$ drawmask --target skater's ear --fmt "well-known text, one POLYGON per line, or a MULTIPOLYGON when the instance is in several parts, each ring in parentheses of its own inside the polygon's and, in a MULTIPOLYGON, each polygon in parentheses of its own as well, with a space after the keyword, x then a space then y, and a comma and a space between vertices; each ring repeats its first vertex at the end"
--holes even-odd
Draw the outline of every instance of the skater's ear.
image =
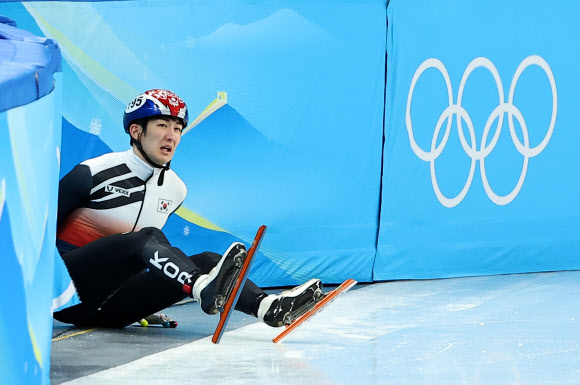
POLYGON ((132 123, 129 128, 129 133, 132 139, 136 141, 139 141, 143 132, 143 128, 140 124, 134 123, 132 123))

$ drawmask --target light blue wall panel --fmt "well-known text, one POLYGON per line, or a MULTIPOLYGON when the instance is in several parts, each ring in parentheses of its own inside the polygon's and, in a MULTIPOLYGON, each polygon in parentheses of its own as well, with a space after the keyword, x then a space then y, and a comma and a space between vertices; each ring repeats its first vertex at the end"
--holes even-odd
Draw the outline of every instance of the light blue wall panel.
POLYGON ((580 6, 570 1, 547 7, 543 2, 463 1, 446 0, 438 2, 393 0, 388 5, 386 135, 380 234, 374 279, 428 278, 580 268, 580 231, 578 152, 575 147, 580 139, 576 114, 580 84, 574 59, 579 51, 580 28, 576 20, 580 6))

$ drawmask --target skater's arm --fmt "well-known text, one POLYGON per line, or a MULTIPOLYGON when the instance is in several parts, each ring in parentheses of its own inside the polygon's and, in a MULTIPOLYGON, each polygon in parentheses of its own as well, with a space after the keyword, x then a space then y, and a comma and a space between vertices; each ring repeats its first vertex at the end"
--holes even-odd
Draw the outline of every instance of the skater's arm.
POLYGON ((92 185, 92 177, 89 167, 85 165, 79 164, 65 176, 61 180, 59 184, 58 205, 57 226, 60 226, 73 211, 81 206, 89 200, 90 192, 92 185))

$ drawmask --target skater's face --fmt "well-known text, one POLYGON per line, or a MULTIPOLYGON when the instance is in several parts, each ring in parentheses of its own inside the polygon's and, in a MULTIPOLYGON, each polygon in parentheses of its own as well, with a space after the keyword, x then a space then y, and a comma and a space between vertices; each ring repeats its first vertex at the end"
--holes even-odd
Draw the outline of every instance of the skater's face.
MULTIPOLYGON (((180 120, 172 117, 160 117, 149 120, 145 131, 141 126, 136 124, 131 125, 130 130, 131 135, 136 139, 140 140, 143 150, 152 161, 160 165, 165 164, 170 161, 173 157, 181 138, 181 134, 183 126, 180 120)), ((135 153, 144 160, 142 154, 138 151, 135 153)))

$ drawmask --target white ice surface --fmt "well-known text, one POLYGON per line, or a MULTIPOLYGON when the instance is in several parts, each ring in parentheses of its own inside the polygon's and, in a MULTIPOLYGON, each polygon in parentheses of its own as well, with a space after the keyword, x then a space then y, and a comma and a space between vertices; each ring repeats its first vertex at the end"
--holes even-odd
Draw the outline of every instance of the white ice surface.
POLYGON ((103 384, 143 385, 190 384, 286 384, 299 385, 322 384, 539 384, 580 384, 580 300, 580 271, 455 279, 380 283, 348 292, 278 345, 271 342, 280 330, 258 323, 225 333, 219 345, 214 345, 208 338, 143 358, 131 363, 68 382, 68 385, 103 384))

